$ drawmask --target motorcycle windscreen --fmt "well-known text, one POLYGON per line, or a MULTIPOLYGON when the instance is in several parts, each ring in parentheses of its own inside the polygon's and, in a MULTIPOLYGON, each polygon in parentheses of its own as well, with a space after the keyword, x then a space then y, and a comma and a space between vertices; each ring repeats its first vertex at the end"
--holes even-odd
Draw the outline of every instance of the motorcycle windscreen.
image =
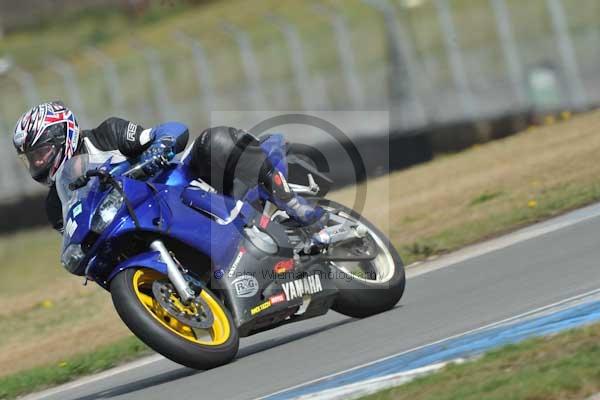
MULTIPOLYGON (((74 207, 81 207, 89 195, 93 187, 93 179, 85 186, 77 190, 73 191, 68 186, 88 171, 101 167, 104 164, 95 163, 91 163, 88 154, 81 154, 73 157, 66 161, 57 172, 56 177, 56 187, 58 195, 62 205, 62 214, 65 227, 65 234, 63 234, 63 242, 62 251, 69 244, 70 236, 68 233, 68 228, 69 214, 74 207)), ((73 210, 72 216, 81 213, 81 210, 73 210)))

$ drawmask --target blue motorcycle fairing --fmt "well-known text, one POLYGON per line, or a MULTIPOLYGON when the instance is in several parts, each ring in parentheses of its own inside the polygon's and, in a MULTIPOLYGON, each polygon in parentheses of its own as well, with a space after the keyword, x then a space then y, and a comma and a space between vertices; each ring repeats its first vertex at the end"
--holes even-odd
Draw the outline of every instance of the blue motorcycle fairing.
POLYGON ((188 166, 182 163, 172 163, 166 167, 157 175, 153 178, 151 180, 152 183, 168 185, 169 186, 187 186, 195 177, 188 166))
MULTIPOLYGON (((103 288, 110 290, 110 281, 119 273, 129 268, 148 268, 168 276, 167 267, 157 253, 148 248, 153 240, 163 240, 191 273, 208 278, 217 290, 221 290, 225 301, 233 315, 242 335, 250 334, 286 321, 293 321, 292 314, 296 312, 300 299, 272 304, 267 311, 256 313, 253 309, 269 300, 264 296, 281 295, 283 283, 296 284, 295 276, 274 276, 275 263, 293 258, 292 248, 284 228, 276 224, 266 225, 265 232, 272 237, 277 245, 277 253, 264 253, 256 246, 253 238, 245 233, 245 226, 255 225, 260 213, 252 207, 257 200, 268 200, 269 194, 259 185, 249 190, 244 197, 244 207, 230 223, 223 224, 184 203, 183 194, 191 180, 188 168, 184 165, 171 164, 161 173, 145 182, 117 175, 125 170, 125 164, 114 172, 114 177, 129 202, 121 205, 113 219, 100 233, 92 232, 92 219, 112 185, 101 186, 95 177, 79 193, 80 206, 73 200, 74 206, 67 214, 74 219, 73 238, 66 236, 65 245, 80 245, 78 250, 85 255, 80 259, 77 252, 66 253, 74 263, 70 271, 83 272, 103 288), (239 256, 240 260, 234 269, 234 260, 239 256), (135 217, 129 213, 133 209, 135 217)), ((322 293, 313 293, 310 307, 305 312, 307 318, 327 311, 334 298, 324 281, 322 293)), ((262 144, 277 167, 283 169, 285 153, 275 148, 283 141, 276 136, 265 140, 262 144)), ((216 195, 216 200, 228 205, 221 212, 237 202, 222 195, 216 195)), ((83 160, 79 168, 72 162, 73 176, 82 176, 80 170, 87 166, 83 160)))
MULTIPOLYGON (((147 182, 139 181, 120 176, 116 177, 135 211, 140 230, 169 236, 204 253, 211 258, 215 269, 226 269, 235 257, 238 243, 245 223, 252 220, 257 212, 249 203, 262 198, 268 198, 268 193, 257 187, 249 190, 244 199, 244 208, 230 224, 222 225, 184 204, 182 200, 182 193, 192 179, 189 169, 186 165, 173 163, 161 173, 147 182)), ((112 222, 91 242, 87 240, 90 247, 86 249, 86 257, 82 262, 91 278, 103 281, 106 277, 104 268, 95 268, 99 260, 90 261, 91 257, 100 251, 98 244, 103 243, 109 248, 111 243, 124 235, 138 229, 125 206, 123 206, 112 222)), ((89 196, 83 200, 81 207, 72 207, 70 216, 77 210, 81 210, 75 221, 77 228, 68 240, 68 244, 82 244, 91 232, 91 221, 96 210, 111 188, 100 188, 98 178, 93 178, 89 184, 89 196)), ((130 167, 130 163, 126 162, 112 166, 107 161, 101 168, 112 168, 113 173, 122 173, 130 167)), ((229 205, 236 204, 234 200, 222 195, 208 196, 229 205)), ((265 146, 275 146, 278 142, 274 136, 265 146)), ((221 217, 225 217, 225 208, 218 213, 221 217)), ((276 149, 271 147, 271 153, 275 155, 276 149)), ((103 257, 99 257, 100 263, 103 257)))
POLYGON ((65 235, 69 236, 68 244, 81 244, 89 232, 90 226, 94 213, 98 206, 107 194, 108 187, 106 190, 101 190, 98 179, 94 179, 89 183, 90 189, 88 196, 84 199, 72 205, 68 212, 65 224, 65 235))
POLYGON ((187 205, 191 207, 207 213, 219 219, 216 222, 221 225, 231 223, 233 219, 237 218, 240 214, 247 217, 253 217, 256 211, 245 202, 236 201, 235 199, 215 193, 208 192, 198 187, 191 186, 184 189, 181 197, 183 202, 187 205))
POLYGON ((129 268, 142 267, 152 269, 164 275, 168 275, 167 267, 160 257, 160 253, 155 251, 151 251, 142 253, 128 259, 116 266, 107 279, 108 284, 117 274, 129 268))
POLYGON ((221 268, 226 265, 233 259, 236 248, 241 236, 241 232, 246 221, 241 212, 230 224, 222 225, 188 206, 182 200, 182 194, 183 188, 176 188, 163 186, 160 195, 170 207, 171 213, 169 221, 167 221, 168 235, 173 237, 197 249, 211 257, 216 268, 221 268))
MULTIPOLYGON (((124 207, 113 223, 109 225, 96 242, 118 241, 120 237, 133 231, 154 232, 177 240, 200 251, 210 257, 216 270, 227 267, 236 255, 237 245, 241 237, 241 232, 245 223, 242 213, 228 225, 221 225, 190 207, 186 206, 181 199, 182 187, 171 187, 164 185, 155 185, 156 193, 148 188, 146 184, 128 179, 123 179, 123 187, 126 192, 137 198, 134 204, 135 212, 140 225, 138 229, 124 207), (148 201, 148 196, 152 196, 152 201, 148 201)), ((97 281, 108 281, 106 276, 102 276, 102 270, 95 263, 88 266, 88 274, 97 281)), ((98 251, 97 245, 89 249, 92 254, 98 251)))
MULTIPOLYGON (((81 265, 85 265, 85 275, 89 277, 101 284, 104 277, 99 276, 96 270, 96 263, 103 257, 98 257, 101 246, 109 247, 110 240, 114 236, 136 229, 135 225, 128 212, 127 208, 124 205, 111 223, 95 238, 94 242, 86 252, 86 257, 82 260, 81 265)), ((75 244, 82 244, 89 236, 91 232, 91 224, 94 213, 86 212, 86 210, 96 210, 108 193, 109 190, 92 194, 81 202, 82 209, 81 216, 77 220, 78 224, 74 234, 68 238, 68 245, 75 244)), ((147 187, 142 184, 129 198, 134 208, 148 198, 151 193, 147 187)), ((129 180, 129 182, 123 181, 123 187, 131 189, 138 182, 129 180)), ((155 218, 159 217, 158 212, 160 207, 154 207, 155 213, 155 218)), ((70 216, 78 206, 76 204, 69 212, 70 216)), ((153 205, 154 203, 151 198, 145 205, 153 205)))

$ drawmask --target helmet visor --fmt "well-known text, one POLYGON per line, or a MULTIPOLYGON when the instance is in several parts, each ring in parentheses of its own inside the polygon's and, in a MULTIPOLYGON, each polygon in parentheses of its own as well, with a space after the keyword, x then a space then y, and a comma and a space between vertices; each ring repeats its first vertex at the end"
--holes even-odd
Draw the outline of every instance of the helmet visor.
POLYGON ((46 143, 18 155, 25 165, 33 179, 39 182, 46 181, 57 156, 60 150, 56 145, 50 143, 46 143))

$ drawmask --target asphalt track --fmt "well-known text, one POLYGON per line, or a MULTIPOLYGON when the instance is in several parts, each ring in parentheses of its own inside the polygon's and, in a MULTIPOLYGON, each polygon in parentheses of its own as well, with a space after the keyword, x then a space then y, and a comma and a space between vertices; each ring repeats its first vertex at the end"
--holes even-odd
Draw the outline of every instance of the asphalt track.
POLYGON ((133 399, 137 400, 201 398, 220 399, 251 399, 263 397, 341 371, 452 336, 587 292, 600 288, 600 205, 594 205, 498 239, 475 246, 410 270, 406 293, 399 305, 391 311, 364 320, 354 320, 332 312, 324 317, 290 325, 242 340, 239 356, 234 363, 209 371, 192 371, 155 356, 98 376, 89 378, 35 395, 30 399, 133 399))

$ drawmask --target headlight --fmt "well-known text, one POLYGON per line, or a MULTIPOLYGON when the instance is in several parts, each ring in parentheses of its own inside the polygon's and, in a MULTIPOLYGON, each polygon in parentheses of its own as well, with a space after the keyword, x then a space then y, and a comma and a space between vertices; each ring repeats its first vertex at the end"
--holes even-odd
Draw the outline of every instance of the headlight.
POLYGON ((123 198, 119 192, 113 189, 103 200, 97 209, 92 219, 91 230, 97 233, 102 233, 105 228, 112 222, 119 211, 123 203, 123 198))
POLYGON ((62 255, 61 260, 62 265, 70 272, 78 275, 82 275, 82 273, 79 273, 80 265, 85 256, 80 244, 70 244, 65 250, 62 255))

